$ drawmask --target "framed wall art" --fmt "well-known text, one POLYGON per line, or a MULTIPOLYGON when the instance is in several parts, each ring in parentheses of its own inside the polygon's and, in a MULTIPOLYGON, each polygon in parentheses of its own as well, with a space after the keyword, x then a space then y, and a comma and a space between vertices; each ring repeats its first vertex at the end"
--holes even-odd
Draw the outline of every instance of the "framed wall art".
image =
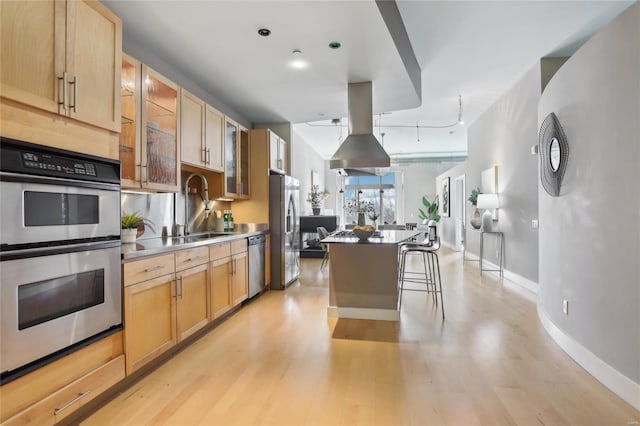
POLYGON ((441 217, 450 217, 450 177, 447 177, 442 180, 442 192, 441 198, 442 196, 440 207, 441 205, 441 217))

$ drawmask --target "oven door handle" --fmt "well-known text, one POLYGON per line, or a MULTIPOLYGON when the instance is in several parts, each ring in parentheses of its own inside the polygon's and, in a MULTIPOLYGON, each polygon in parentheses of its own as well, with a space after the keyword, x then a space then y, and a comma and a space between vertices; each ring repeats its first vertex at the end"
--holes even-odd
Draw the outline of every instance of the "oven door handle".
POLYGON ((120 184, 115 184, 90 181, 78 180, 64 178, 46 177, 35 175, 27 175, 9 172, 0 172, 0 181, 7 182, 32 183, 37 184, 45 184, 86 188, 116 191, 120 191, 120 184))
POLYGON ((121 242, 118 238, 113 240, 105 241, 88 242, 76 244, 64 245, 48 247, 32 248, 0 252, 0 261, 12 260, 49 255, 77 252, 97 250, 121 246, 121 242))

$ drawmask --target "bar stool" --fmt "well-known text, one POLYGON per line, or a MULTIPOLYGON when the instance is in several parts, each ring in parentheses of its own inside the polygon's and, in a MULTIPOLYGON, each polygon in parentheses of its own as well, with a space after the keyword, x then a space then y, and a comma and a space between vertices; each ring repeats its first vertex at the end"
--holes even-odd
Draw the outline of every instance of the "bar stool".
POLYGON ((436 236, 432 242, 428 239, 420 243, 412 242, 401 245, 400 250, 400 261, 399 276, 400 286, 398 308, 400 311, 402 300, 402 295, 403 291, 421 291, 431 293, 436 307, 438 306, 438 293, 439 295, 443 321, 445 316, 439 260, 436 252, 440 246, 440 238, 436 236), (414 272, 406 271, 406 257, 411 254, 421 255, 423 260, 424 272, 414 272), (405 281, 409 282, 425 284, 425 288, 421 289, 405 288, 404 285, 405 281), (423 275, 423 277, 413 277, 410 275, 423 275))
MULTIPOLYGON (((320 244, 321 246, 324 251, 324 254, 320 269, 322 270, 328 263, 329 258, 329 254, 327 244, 321 243, 320 244)), ((317 233, 320 241, 321 241, 329 236, 329 233, 325 227, 317 227, 317 233)))

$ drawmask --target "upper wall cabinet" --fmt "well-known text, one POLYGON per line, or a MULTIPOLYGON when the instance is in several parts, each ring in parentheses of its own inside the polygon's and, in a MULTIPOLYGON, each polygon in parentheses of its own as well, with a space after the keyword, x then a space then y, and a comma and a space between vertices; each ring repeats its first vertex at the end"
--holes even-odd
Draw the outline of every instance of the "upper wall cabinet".
POLYGON ((269 149, 270 159, 269 163, 270 169, 279 173, 286 174, 287 172, 287 142, 272 131, 267 129, 269 140, 269 149))
POLYGON ((133 189, 143 188, 155 191, 176 192, 180 190, 180 152, 178 135, 180 130, 178 117, 180 108, 179 87, 175 84, 150 68, 125 54, 122 63, 122 129, 120 137, 120 158, 122 165, 122 187, 133 189))
POLYGON ((0 79, 2 97, 43 110, 63 115, 88 124, 116 132, 120 131, 120 69, 122 34, 121 20, 98 1, 0 1, 1 45, 2 55, 0 79))
POLYGON ((181 121, 180 130, 181 159, 182 163, 208 170, 220 172, 224 172, 224 145, 223 141, 224 127, 224 115, 184 89, 181 89, 181 121))
POLYGON ((224 196, 229 198, 240 199, 245 199, 249 198, 249 131, 232 120, 226 117, 225 122, 225 167, 224 190, 224 196))

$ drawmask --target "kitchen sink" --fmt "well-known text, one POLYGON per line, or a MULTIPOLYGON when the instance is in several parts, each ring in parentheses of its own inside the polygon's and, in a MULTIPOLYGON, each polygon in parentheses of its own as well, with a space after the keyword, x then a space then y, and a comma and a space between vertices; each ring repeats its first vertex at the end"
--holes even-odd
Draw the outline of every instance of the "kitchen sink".
POLYGON ((195 234, 186 236, 185 239, 191 241, 197 241, 209 239, 222 236, 234 235, 234 233, 232 232, 209 232, 211 233, 201 234, 195 234))

